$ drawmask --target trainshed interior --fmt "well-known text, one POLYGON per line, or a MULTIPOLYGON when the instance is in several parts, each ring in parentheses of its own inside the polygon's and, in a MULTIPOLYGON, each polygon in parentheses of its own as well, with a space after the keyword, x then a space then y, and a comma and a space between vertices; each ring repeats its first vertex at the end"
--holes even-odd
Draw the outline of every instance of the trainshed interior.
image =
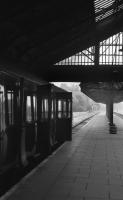
POLYGON ((81 81, 81 90, 98 102, 108 101, 106 99, 113 90, 112 102, 118 102, 122 97, 121 93, 123 77, 122 75, 123 71, 122 67, 123 63, 122 57, 123 57, 123 38, 122 34, 123 24, 123 0, 100 0, 86 0, 74 2, 59 2, 54 0, 50 2, 46 1, 40 2, 36 1, 32 3, 28 4, 24 1, 11 3, 13 2, 7 4, 3 2, 1 8, 0 20, 1 34, 0 40, 1 44, 0 46, 1 58, 1 69, 7 70, 23 74, 28 77, 34 77, 41 80, 48 81, 81 81), (77 63, 73 61, 73 55, 77 58, 84 56, 89 59, 83 63, 81 62, 77 63), (112 57, 110 62, 104 62, 107 56, 112 57), (88 83, 84 89, 82 84, 83 82, 88 83), (65 59, 70 58, 72 61, 67 63, 65 59), (107 54, 106 49, 110 49, 110 46, 113 46, 107 54), (100 54, 101 48, 105 48, 105 50, 100 54), (117 58, 121 61, 116 62, 117 58), (102 60, 100 63, 100 55, 102 60))
MULTIPOLYGON (((3 1, 0 10, 0 23, 1 31, 0 36, 1 67, 8 68, 11 70, 11 66, 14 70, 23 71, 25 73, 34 75, 39 78, 43 78, 49 81, 62 81, 71 79, 73 81, 81 81, 84 77, 90 80, 95 79, 98 75, 99 79, 103 73, 108 76, 112 73, 113 69, 107 66, 106 72, 103 65, 100 69, 86 66, 86 70, 84 67, 74 69, 74 66, 60 69, 54 68, 54 64, 64 59, 95 45, 113 35, 122 32, 123 27, 122 23, 123 17, 122 6, 122 0, 107 0, 103 1, 95 0, 86 0, 74 2, 58 2, 55 0, 51 1, 44 1, 40 2, 36 1, 29 4, 24 1, 14 3, 10 2, 6 5, 3 1)), ((123 70, 119 68, 117 77, 123 70)), ((103 79, 105 79, 104 75, 103 79)))

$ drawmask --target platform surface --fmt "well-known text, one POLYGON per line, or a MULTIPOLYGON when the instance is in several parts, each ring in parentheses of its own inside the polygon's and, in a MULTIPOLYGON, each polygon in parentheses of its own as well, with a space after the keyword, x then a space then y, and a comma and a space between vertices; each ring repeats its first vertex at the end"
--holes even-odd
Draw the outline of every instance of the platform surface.
POLYGON ((74 134, 72 142, 67 142, 63 145, 61 149, 59 150, 47 160, 44 164, 37 167, 37 170, 29 176, 20 182, 16 189, 6 195, 1 199, 14 200, 123 200, 123 120, 118 117, 115 117, 115 123, 117 126, 117 134, 109 134, 109 129, 107 121, 105 116, 100 114, 94 117, 88 124, 83 127, 78 128, 76 134, 74 134))

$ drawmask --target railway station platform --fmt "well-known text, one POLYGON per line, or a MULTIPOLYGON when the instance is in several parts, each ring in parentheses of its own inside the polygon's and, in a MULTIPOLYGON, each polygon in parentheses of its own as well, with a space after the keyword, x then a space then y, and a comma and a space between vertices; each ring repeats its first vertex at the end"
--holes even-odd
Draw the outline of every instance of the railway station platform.
POLYGON ((72 142, 66 142, 62 147, 24 178, 4 196, 0 198, 0 200, 28 200, 26 199, 33 200, 123 200, 123 120, 117 116, 114 117, 114 122, 117 127, 117 134, 109 134, 109 129, 106 117, 102 114, 98 114, 93 118, 83 127, 81 125, 76 128, 76 134, 74 134, 72 142))

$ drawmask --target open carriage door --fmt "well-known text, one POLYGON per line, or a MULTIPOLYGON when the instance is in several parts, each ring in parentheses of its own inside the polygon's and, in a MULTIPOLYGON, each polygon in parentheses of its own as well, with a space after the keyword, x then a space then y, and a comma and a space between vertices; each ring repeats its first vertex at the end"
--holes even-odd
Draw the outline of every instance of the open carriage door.
POLYGON ((51 85, 46 85, 38 87, 38 97, 37 101, 38 111, 37 130, 37 151, 40 155, 43 158, 50 154, 51 153, 50 136, 50 129, 51 111, 51 85))
POLYGON ((61 143, 62 143, 67 140, 71 140, 72 138, 71 131, 72 133, 72 96, 70 92, 69 94, 63 93, 57 93, 56 96, 56 115, 57 113, 56 120, 56 129, 57 141, 61 143))

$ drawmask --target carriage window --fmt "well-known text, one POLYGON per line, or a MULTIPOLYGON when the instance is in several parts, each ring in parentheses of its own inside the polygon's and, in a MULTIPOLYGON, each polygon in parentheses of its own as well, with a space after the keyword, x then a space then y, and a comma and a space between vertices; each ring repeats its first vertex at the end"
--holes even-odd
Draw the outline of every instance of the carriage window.
POLYGON ((26 99, 26 121, 29 122, 36 121, 37 119, 37 100, 36 96, 27 96, 26 99))
POLYGON ((71 116, 71 102, 72 101, 68 100, 68 118, 72 117, 71 116))
POLYGON ((33 96, 33 101, 34 113, 34 121, 38 120, 37 119, 37 100, 36 96, 33 96))
POLYGON ((9 121, 8 119, 9 125, 13 125, 14 123, 14 96, 13 91, 8 91, 7 94, 8 110, 8 117, 9 121))
POLYGON ((27 122, 31 122, 32 121, 31 108, 31 96, 27 96, 26 103, 26 120, 27 122))
POLYGON ((0 86, 0 132, 3 131, 5 131, 5 101, 4 92, 4 88, 1 84, 0 86))
POLYGON ((67 116, 67 104, 66 100, 62 99, 58 100, 58 118, 66 118, 67 116))
POLYGON ((51 119, 55 118, 54 117, 54 103, 52 99, 51 111, 51 119))
POLYGON ((58 100, 58 118, 62 118, 62 100, 58 100))
POLYGON ((66 101, 64 99, 63 104, 63 118, 67 117, 67 110, 66 105, 66 101))
POLYGON ((42 105, 41 103, 42 108, 40 109, 42 109, 41 116, 42 119, 48 119, 48 113, 49 109, 48 104, 48 99, 42 99, 42 105))

